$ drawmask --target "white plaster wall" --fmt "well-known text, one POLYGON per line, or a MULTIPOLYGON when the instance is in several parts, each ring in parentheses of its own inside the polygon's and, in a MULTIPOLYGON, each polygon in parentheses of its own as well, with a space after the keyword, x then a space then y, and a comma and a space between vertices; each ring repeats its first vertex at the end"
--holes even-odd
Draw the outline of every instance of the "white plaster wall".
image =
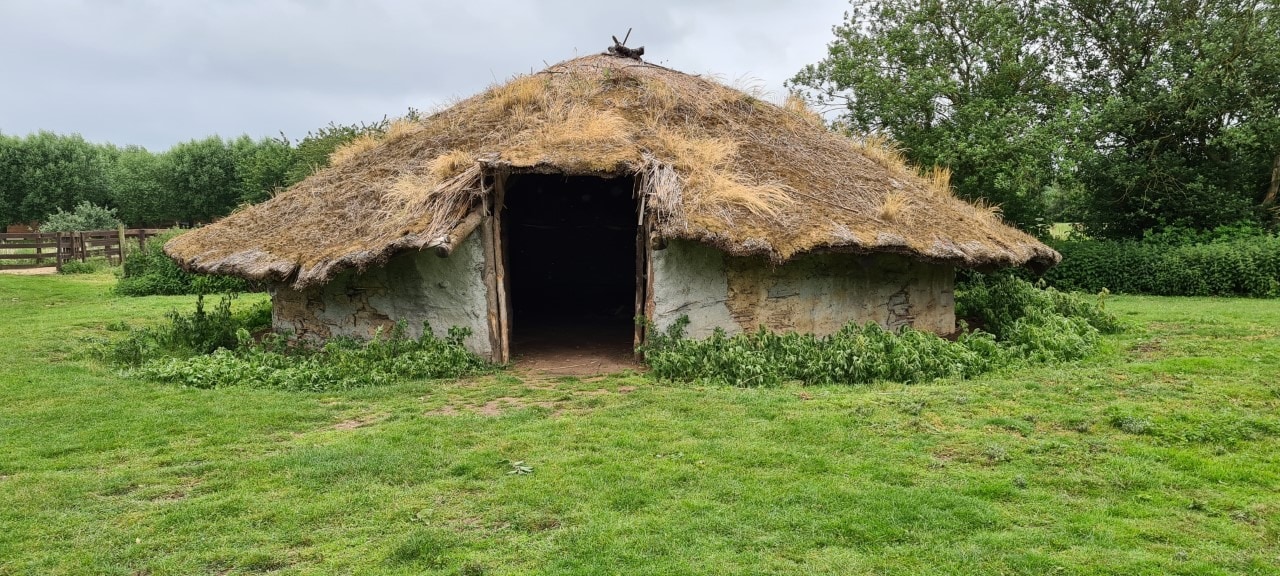
POLYGON ((758 258, 730 257, 713 248, 690 241, 670 241, 666 249, 653 252, 653 321, 658 328, 664 328, 683 315, 690 316, 689 337, 704 338, 718 327, 732 334, 763 325, 773 330, 829 335, 850 322, 862 324, 876 322, 892 330, 908 324, 916 329, 948 334, 955 330, 953 283, 953 267, 922 262, 895 255, 804 254, 779 267, 758 258))
POLYGON ((654 311, 652 320, 658 329, 664 329, 681 316, 687 316, 691 319, 685 335, 697 339, 707 338, 718 327, 725 329, 731 335, 743 330, 734 320, 727 305, 728 297, 728 284, 724 253, 695 242, 673 240, 668 242, 665 249, 652 252, 652 283, 654 311))
POLYGON ((433 333, 443 337, 451 326, 460 326, 472 330, 464 345, 473 352, 488 358, 491 352, 487 312, 487 295, 483 279, 484 255, 480 235, 472 234, 446 258, 439 258, 434 251, 408 252, 392 257, 385 266, 368 270, 362 274, 344 272, 324 286, 299 292, 284 285, 273 286, 273 327, 278 331, 288 330, 300 338, 320 340, 336 336, 372 337, 378 329, 388 330, 398 321, 406 321, 409 334, 416 338, 421 335, 424 320, 430 323, 433 333))

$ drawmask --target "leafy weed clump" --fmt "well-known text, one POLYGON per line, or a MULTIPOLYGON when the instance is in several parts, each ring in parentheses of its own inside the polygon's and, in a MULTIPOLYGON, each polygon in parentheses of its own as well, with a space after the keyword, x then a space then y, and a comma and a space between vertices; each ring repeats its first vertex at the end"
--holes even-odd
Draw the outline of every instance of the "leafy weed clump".
POLYGON ((1004 350, 996 344, 990 335, 978 332, 962 334, 954 343, 929 333, 905 329, 896 335, 873 323, 862 326, 850 324, 831 336, 819 337, 810 334, 773 332, 761 327, 757 331, 731 336, 718 329, 706 340, 691 340, 683 335, 689 321, 683 316, 663 332, 654 331, 642 349, 646 362, 656 377, 679 380, 702 380, 744 386, 768 386, 791 380, 814 384, 859 383, 881 380, 915 382, 944 377, 970 377, 1003 363, 1004 350))
POLYGON ((182 230, 172 230, 150 238, 143 249, 129 251, 125 256, 121 270, 121 276, 114 290, 118 294, 128 296, 204 294, 251 291, 255 287, 239 277, 196 274, 185 271, 163 252, 163 246, 169 240, 186 231, 182 230))
POLYGON ((86 259, 85 261, 70 261, 64 262, 58 272, 60 274, 93 274, 111 268, 111 264, 106 258, 98 256, 86 259))
POLYGON ((232 302, 236 297, 235 293, 223 296, 211 311, 206 311, 203 294, 197 297, 195 310, 188 315, 173 309, 166 315, 168 322, 156 327, 129 330, 125 337, 106 344, 102 355, 118 364, 135 367, 160 357, 181 358, 212 353, 220 349, 231 349, 239 346, 238 332, 252 333, 269 328, 271 321, 270 301, 264 301, 249 309, 236 313, 232 313, 232 302))
POLYGON ((421 339, 412 339, 405 336, 402 324, 387 337, 372 339, 366 342, 347 339, 334 339, 317 349, 288 346, 281 335, 271 335, 261 344, 255 345, 247 331, 240 330, 240 344, 234 349, 221 348, 210 354, 181 358, 167 358, 145 363, 135 371, 136 376, 199 388, 216 388, 239 386, 297 391, 342 390, 389 384, 410 379, 458 378, 484 371, 488 366, 486 362, 465 349, 461 343, 468 334, 468 330, 453 327, 445 338, 435 337, 427 326, 421 339))
POLYGON ((1103 309, 1102 299, 1092 302, 1084 296, 1039 289, 1022 280, 1006 277, 989 281, 978 279, 957 296, 957 314, 976 318, 990 331, 962 329, 953 341, 907 327, 895 334, 874 323, 861 326, 850 324, 831 336, 773 332, 764 328, 730 337, 721 329, 705 340, 692 340, 684 337, 689 321, 683 317, 663 331, 651 329, 649 340, 641 349, 654 375, 660 378, 703 381, 744 386, 769 386, 792 380, 812 384, 845 384, 887 381, 911 383, 943 378, 968 378, 1017 362, 1057 362, 1081 359, 1095 351, 1100 334, 1121 331, 1121 324, 1103 309))
POLYGON ((336 337, 317 349, 290 344, 286 335, 268 333, 258 342, 252 334, 264 331, 270 326, 270 305, 267 301, 243 313, 231 313, 231 296, 225 296, 212 311, 206 312, 200 297, 194 314, 170 313, 169 323, 157 328, 136 330, 108 347, 106 356, 115 362, 129 367, 133 376, 199 388, 238 386, 300 391, 340 390, 388 384, 408 379, 425 378, 456 378, 488 370, 489 364, 462 346, 470 331, 455 326, 442 338, 434 335, 429 325, 424 325, 422 338, 408 338, 404 323, 397 324, 390 332, 367 341, 336 337))
POLYGON ((986 329, 1000 339, 1010 339, 1018 329, 1018 324, 1054 322, 1048 316, 1056 316, 1083 321, 1105 335, 1121 332, 1123 327, 1115 316, 1106 311, 1105 302, 1108 292, 1103 291, 1094 298, 1077 292, 1063 292, 1052 288, 1038 289, 1033 284, 1010 275, 988 276, 973 273, 957 292, 956 305, 957 317, 977 318, 985 324, 986 329))

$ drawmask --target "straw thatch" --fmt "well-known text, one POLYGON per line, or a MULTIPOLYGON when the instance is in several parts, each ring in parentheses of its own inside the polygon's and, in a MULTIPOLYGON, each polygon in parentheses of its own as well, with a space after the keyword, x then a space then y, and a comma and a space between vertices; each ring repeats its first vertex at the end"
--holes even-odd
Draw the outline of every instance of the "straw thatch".
POLYGON ((448 248, 472 230, 487 207, 487 191, 496 175, 525 169, 558 174, 637 175, 644 205, 659 236, 703 241, 733 255, 763 255, 778 263, 810 251, 895 252, 926 260, 976 268, 1025 265, 1044 269, 1057 263, 1061 256, 1028 235, 1002 223, 995 209, 969 204, 952 196, 943 171, 920 175, 882 142, 832 133, 800 102, 791 99, 783 108, 707 79, 628 59, 599 55, 571 60, 495 87, 418 122, 398 122, 379 139, 363 138, 333 153, 332 164, 263 204, 242 209, 216 223, 175 238, 164 249, 189 270, 289 282, 299 289, 324 282, 343 269, 366 269, 405 249, 448 248))

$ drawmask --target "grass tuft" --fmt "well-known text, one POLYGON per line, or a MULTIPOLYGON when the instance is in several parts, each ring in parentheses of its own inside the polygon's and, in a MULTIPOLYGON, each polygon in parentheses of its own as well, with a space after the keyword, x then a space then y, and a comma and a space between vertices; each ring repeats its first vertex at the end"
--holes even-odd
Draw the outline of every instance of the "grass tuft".
POLYGON ((825 124, 822 118, 817 112, 810 108, 808 103, 802 95, 793 92, 788 94, 783 103, 783 108, 792 113, 806 122, 819 126, 824 126, 825 124))
POLYGON ((329 155, 330 166, 339 166, 347 163, 362 155, 378 146, 379 140, 375 137, 368 134, 364 134, 341 146, 336 149, 329 155))
POLYGON ((401 205, 419 204, 430 197, 437 189, 441 181, 433 175, 405 174, 396 179, 389 194, 393 198, 401 205))
POLYGON ((529 108, 543 101, 548 89, 548 84, 545 79, 537 76, 521 76, 511 81, 493 88, 488 93, 489 104, 498 111, 503 113, 510 112, 514 109, 529 108))
POLYGON ((878 214, 881 219, 890 222, 897 222, 909 203, 909 198, 906 194, 899 192, 893 192, 886 195, 883 199, 878 210, 878 214))
POLYGON ((417 134, 425 131, 425 127, 418 121, 406 119, 400 119, 391 123, 387 128, 383 136, 383 140, 387 142, 394 142, 417 134))
POLYGON ((773 217, 795 202, 790 193, 790 188, 779 183, 749 183, 743 175, 732 172, 732 164, 738 155, 738 144, 732 140, 720 138, 692 137, 681 131, 666 127, 658 127, 654 134, 657 147, 655 151, 659 159, 667 161, 683 174, 687 201, 695 207, 716 204, 742 207, 754 215, 773 217))
POLYGON ((989 202, 984 198, 979 198, 970 204, 975 215, 985 218, 993 219, 997 221, 1002 220, 1002 207, 998 204, 989 202))
POLYGON ((898 173, 906 173, 913 172, 899 144, 888 135, 880 133, 861 135, 850 135, 850 142, 854 148, 865 156, 898 173))
POLYGON ((458 175, 477 163, 474 155, 468 152, 454 149, 450 150, 431 160, 430 165, 430 172, 435 181, 442 182, 458 175))
POLYGON ((952 175, 950 168, 935 166, 921 173, 927 184, 927 190, 931 192, 935 197, 942 198, 948 198, 953 196, 954 192, 950 183, 952 175))

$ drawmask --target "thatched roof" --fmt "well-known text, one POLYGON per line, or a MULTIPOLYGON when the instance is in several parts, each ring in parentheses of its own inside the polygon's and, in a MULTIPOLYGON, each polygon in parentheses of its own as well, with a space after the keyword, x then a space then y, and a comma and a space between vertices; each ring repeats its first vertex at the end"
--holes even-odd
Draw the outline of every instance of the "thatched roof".
POLYGON ((264 203, 242 209, 218 222, 177 237, 165 246, 167 253, 191 270, 289 282, 300 288, 325 282, 341 270, 378 265, 399 251, 449 245, 473 229, 493 175, 521 170, 588 175, 637 175, 658 235, 704 242, 733 255, 763 255, 777 263, 810 251, 895 252, 921 259, 975 268, 1024 265, 1042 269, 1056 264, 1061 256, 1029 235, 1003 224, 994 209, 969 204, 952 196, 945 171, 921 175, 886 148, 828 131, 817 116, 794 100, 781 107, 708 79, 628 59, 599 55, 574 59, 490 89, 420 121, 396 123, 380 138, 362 138, 335 152, 330 165, 264 203))

